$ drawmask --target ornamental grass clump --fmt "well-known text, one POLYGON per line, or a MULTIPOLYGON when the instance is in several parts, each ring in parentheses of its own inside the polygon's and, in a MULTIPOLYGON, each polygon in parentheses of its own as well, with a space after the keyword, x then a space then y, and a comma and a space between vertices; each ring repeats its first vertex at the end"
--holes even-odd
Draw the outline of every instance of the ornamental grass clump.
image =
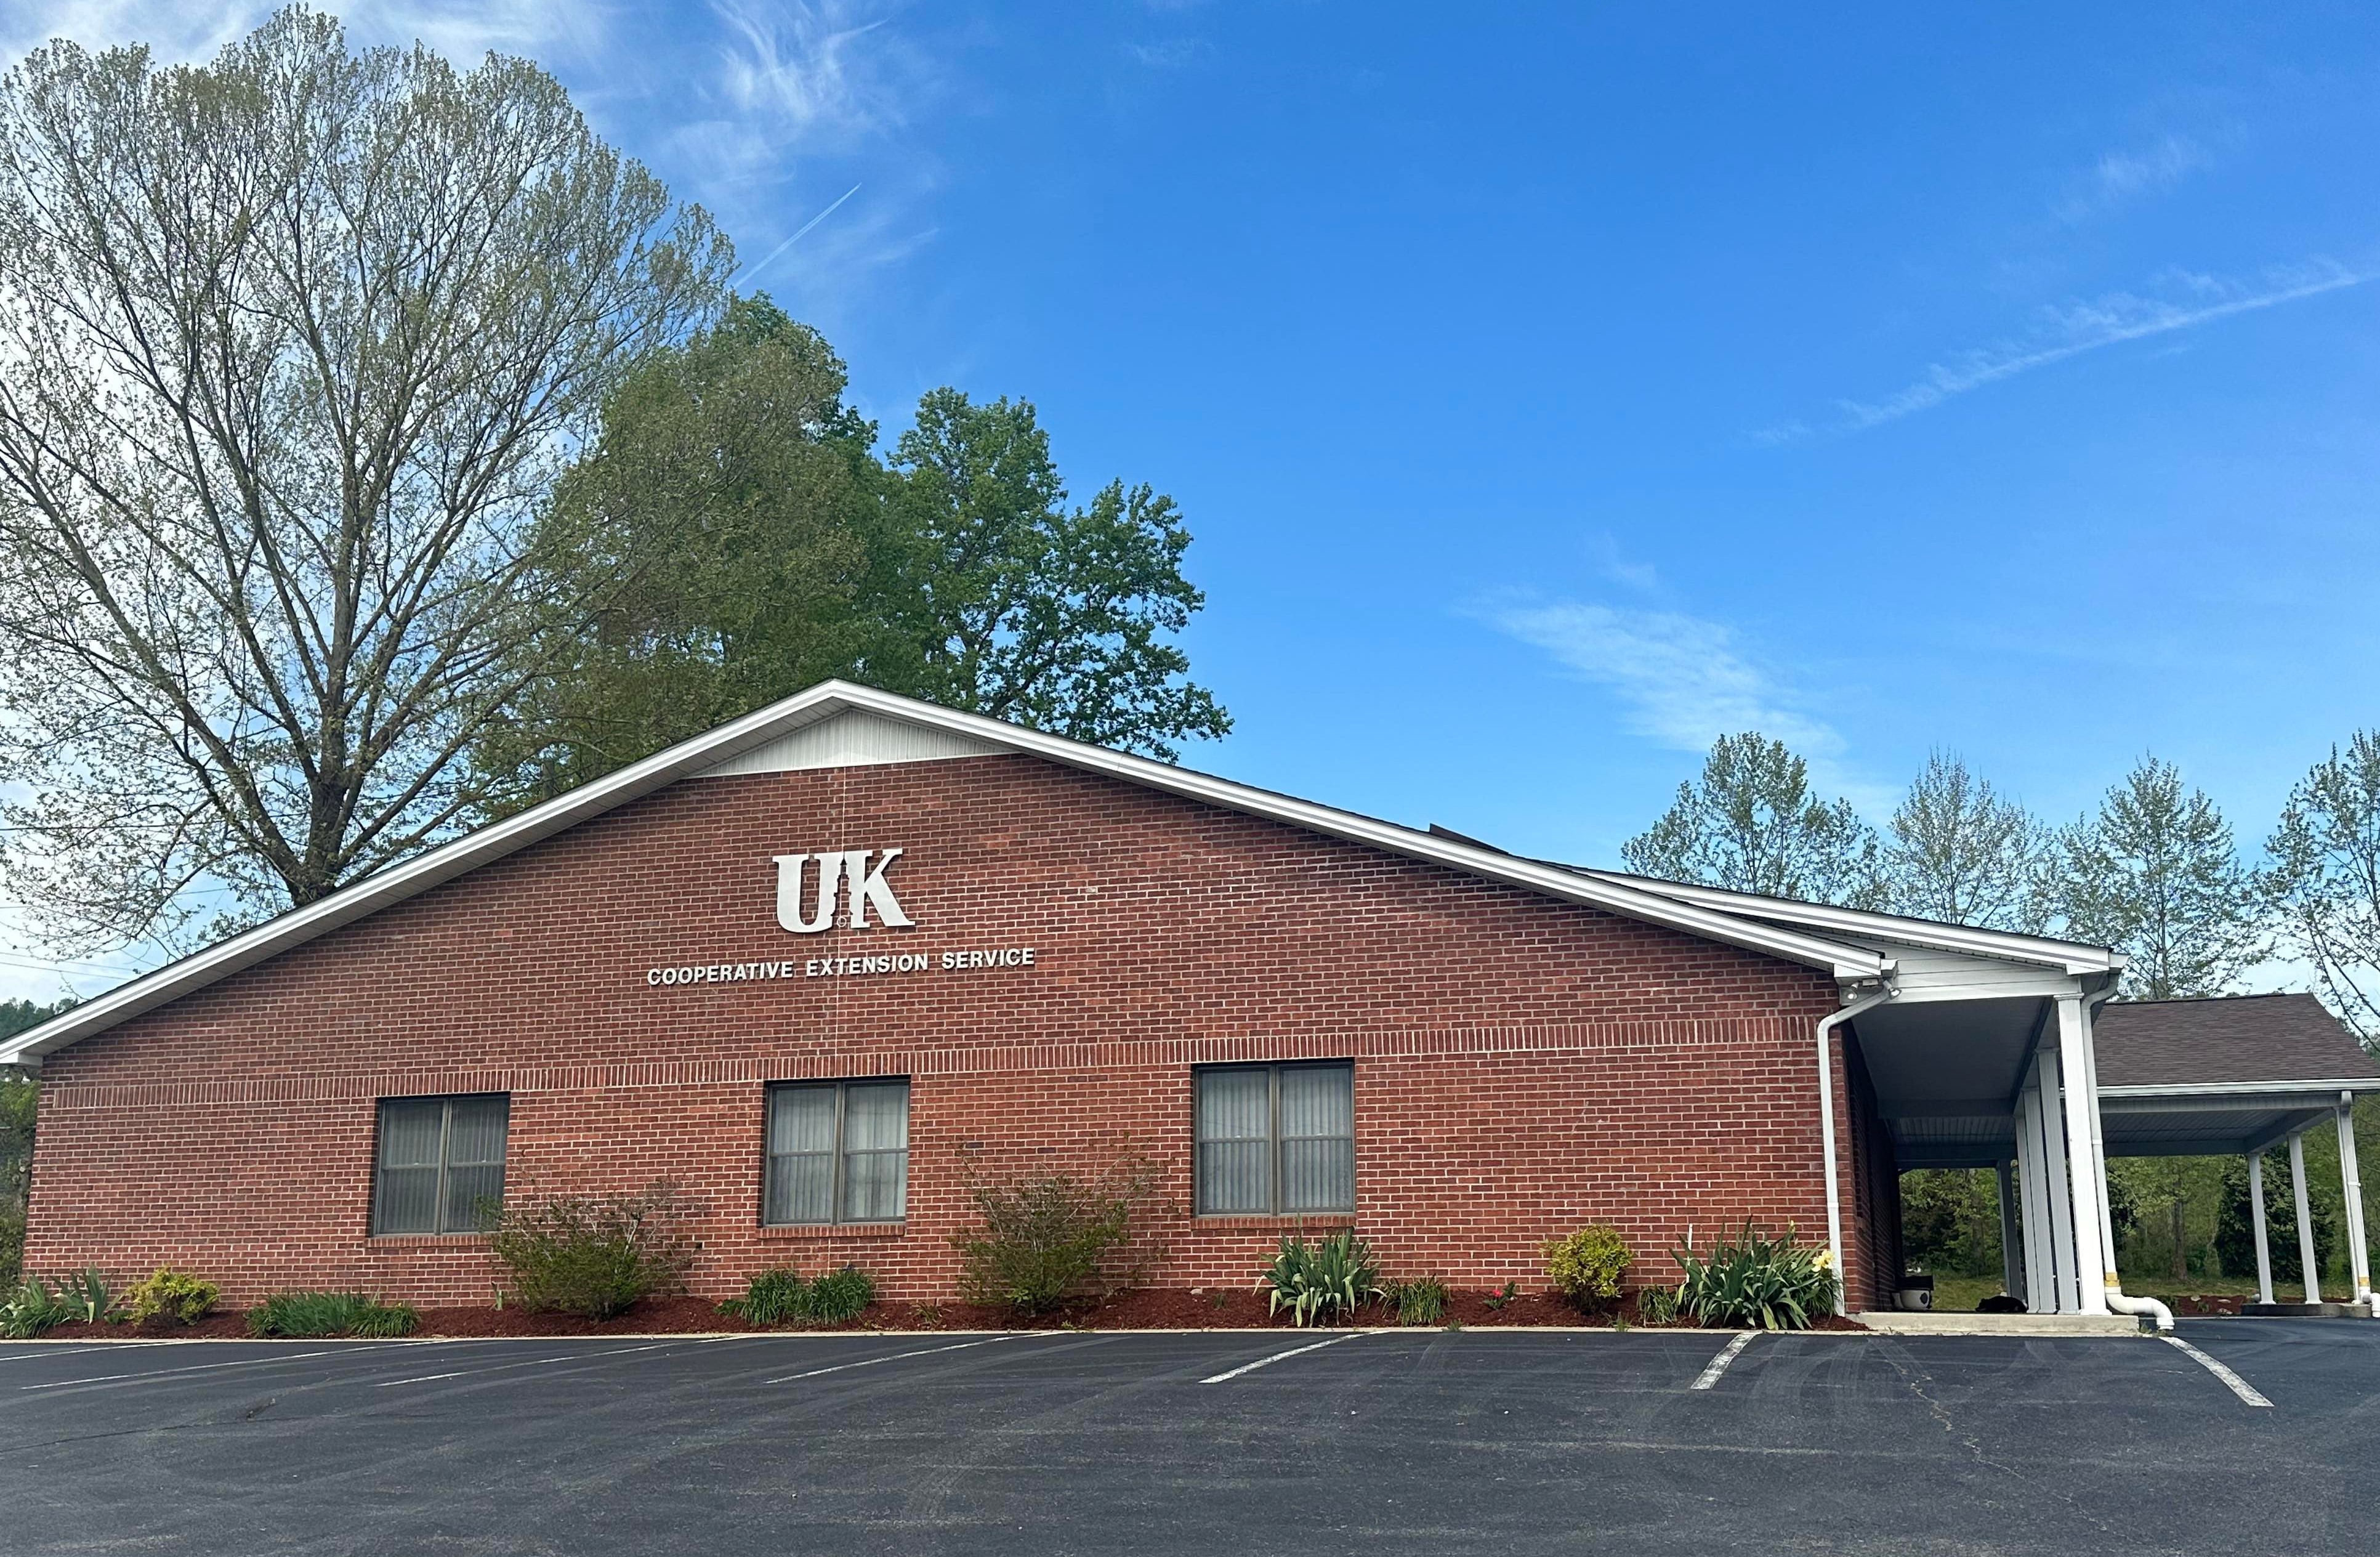
POLYGON ((21 1340, 35 1338, 55 1327, 80 1317, 75 1308, 38 1276, 26 1276, 0 1304, 0 1337, 21 1340))
POLYGON ((1382 1295, 1378 1264, 1366 1242, 1350 1230, 1311 1244, 1301 1233, 1283 1237, 1276 1256, 1258 1281, 1257 1291, 1267 1293, 1269 1314, 1287 1308, 1299 1327, 1328 1321, 1352 1322, 1356 1309, 1367 1301, 1382 1295))
POLYGON ((770 1325, 797 1322, 843 1323, 857 1317, 876 1297, 873 1279, 856 1266, 848 1265, 808 1281, 790 1267, 772 1268, 750 1279, 745 1296, 722 1301, 719 1308, 755 1324, 770 1325))
POLYGON ((323 1337, 395 1338, 410 1334, 419 1327, 419 1314, 409 1304, 382 1304, 364 1294, 313 1291, 298 1291, 272 1295, 244 1313, 249 1334, 258 1337, 319 1338, 323 1337))
MULTIPOLYGON (((134 1323, 186 1326, 196 1323, 212 1308, 221 1289, 215 1284, 163 1267, 127 1293, 127 1315, 134 1323)), ((87 1304, 104 1303, 103 1294, 97 1296, 86 1292, 80 1297, 87 1304)))
POLYGON ((658 1181, 638 1194, 622 1197, 559 1197, 502 1210, 490 1232, 490 1250, 509 1273, 511 1298, 526 1309, 561 1311, 601 1320, 615 1317, 647 1297, 680 1292, 695 1247, 677 1226, 683 1210, 674 1186, 658 1181))
POLYGON ((1402 1326, 1427 1326, 1439 1324, 1443 1319, 1449 1300, 1448 1289, 1443 1282, 1435 1278, 1418 1278, 1388 1283, 1380 1289, 1382 1302, 1393 1310, 1397 1323, 1402 1326))
POLYGON ((1045 1314, 1077 1299, 1106 1295, 1137 1279, 1138 1266, 1130 1261, 1135 1220, 1154 1197, 1158 1175, 1154 1163, 1132 1158, 1096 1180, 1048 1174, 1010 1185, 971 1188, 980 1225, 951 1239, 961 1259, 960 1289, 969 1300, 1030 1317, 1045 1314))
POLYGON ((1547 1239, 1541 1247, 1550 1285, 1575 1307, 1585 1312, 1600 1311, 1620 1295, 1621 1280, 1633 1261, 1630 1251, 1616 1229, 1594 1223, 1569 1235, 1547 1239))
POLYGON ((1678 1290, 1678 1308, 1706 1327, 1798 1330, 1809 1328, 1815 1317, 1832 1312, 1839 1284, 1827 1249, 1800 1247, 1791 1227, 1779 1237, 1764 1236, 1748 1221, 1739 1235, 1719 1236, 1706 1259, 1682 1242, 1675 1256, 1685 1276, 1678 1290))

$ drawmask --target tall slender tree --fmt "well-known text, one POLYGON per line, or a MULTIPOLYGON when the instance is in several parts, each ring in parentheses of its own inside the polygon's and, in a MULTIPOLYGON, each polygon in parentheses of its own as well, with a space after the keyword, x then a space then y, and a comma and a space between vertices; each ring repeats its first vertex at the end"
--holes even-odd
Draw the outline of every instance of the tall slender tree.
POLYGON ((2269 862, 2258 880, 2274 909, 2282 944, 2289 954, 2312 966, 2326 1002, 2368 1047, 2380 1046, 2380 731, 2356 731, 2344 752, 2336 748, 2294 786, 2267 847, 2269 862))
POLYGON ((2098 812, 2060 833, 2044 880, 2044 906, 2070 937, 2113 946, 2129 959, 2123 989, 2132 998, 2159 999, 2228 993, 2271 947, 2253 882, 2236 854, 2231 829, 2204 793, 2186 787, 2175 766, 2145 756, 2123 781, 2109 790, 2098 812))
POLYGON ((551 479, 629 366, 709 316, 731 253, 708 219, 595 136, 557 82, 528 62, 494 56, 465 74, 425 49, 349 51, 335 19, 293 7, 202 66, 160 68, 138 47, 93 55, 64 42, 33 52, 0 83, 0 760, 21 789, 7 809, 9 884, 57 943, 173 942, 313 899, 451 833, 515 779, 468 760, 482 733, 546 667, 533 651, 586 602, 554 594, 526 538, 551 479), (213 922, 198 922, 193 883, 218 891, 213 922))
POLYGON ((2049 831, 2020 806, 1998 796, 1989 782, 1974 775, 1956 754, 1936 749, 1891 818, 1883 851, 1888 904, 1895 912, 1950 923, 2029 932, 2039 929, 2038 877, 2052 839, 2049 831))
POLYGON ((1651 828, 1622 845, 1622 856, 1631 870, 1642 874, 1755 894, 1856 907, 1877 907, 1884 898, 1881 852, 1876 834, 1842 798, 1828 803, 1812 792, 1805 760, 1780 743, 1755 732, 1717 740, 1697 781, 1682 784, 1670 808, 1651 828))

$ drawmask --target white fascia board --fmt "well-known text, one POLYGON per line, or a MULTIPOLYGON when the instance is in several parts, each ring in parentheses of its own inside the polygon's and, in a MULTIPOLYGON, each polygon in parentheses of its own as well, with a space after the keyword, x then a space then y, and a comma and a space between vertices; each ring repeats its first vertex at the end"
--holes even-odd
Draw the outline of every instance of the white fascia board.
POLYGON ((2055 967, 2070 974, 2119 971, 2126 965, 2122 955, 2107 948, 2017 933, 1943 924, 1933 921, 1682 883, 1661 882, 1615 872, 1587 871, 1601 881, 1630 883, 1650 893, 1737 913, 1781 919, 1839 933, 1871 936, 1899 943, 2055 967))
POLYGON ((27 1064, 317 937, 673 784, 805 724, 854 709, 964 734, 1013 751, 1411 858, 1827 971, 1842 984, 1876 980, 1891 971, 1892 961, 1873 951, 1767 924, 1569 870, 1549 866, 1141 758, 844 682, 828 681, 407 861, 129 982, 0 1044, 0 1064, 27 1064))
POLYGON ((2356 1078, 2290 1080, 2166 1085, 2149 1084, 2099 1087, 2098 1093, 2103 1099, 2139 1099, 2251 1097, 2260 1095, 2289 1097, 2303 1094, 2331 1094, 2334 1102, 2338 1093, 2380 1094, 2380 1077, 2364 1077, 2356 1078))

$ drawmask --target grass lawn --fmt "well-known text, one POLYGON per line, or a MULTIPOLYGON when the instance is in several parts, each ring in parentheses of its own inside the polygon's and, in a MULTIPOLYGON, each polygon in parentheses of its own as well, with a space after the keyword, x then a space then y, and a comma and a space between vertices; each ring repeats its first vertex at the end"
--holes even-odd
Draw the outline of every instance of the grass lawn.
MULTIPOLYGON (((2169 1302, 2180 1295, 2211 1296, 2223 1295, 2253 1296, 2256 1290, 2252 1276, 2193 1274, 2182 1277, 2142 1271, 2124 1271, 2123 1291, 2133 1295, 2154 1297, 2169 1302)), ((1944 1274, 1936 1277, 1934 1308, 1939 1312, 1974 1312, 1980 1300, 2004 1291, 1998 1276, 1976 1277, 1944 1274)), ((2323 1282, 2324 1296, 2330 1301, 2350 1301, 2352 1295, 2343 1278, 2333 1276, 2323 1282)), ((2276 1278, 2276 1298, 2284 1303, 2302 1300, 2301 1284, 2276 1278)))

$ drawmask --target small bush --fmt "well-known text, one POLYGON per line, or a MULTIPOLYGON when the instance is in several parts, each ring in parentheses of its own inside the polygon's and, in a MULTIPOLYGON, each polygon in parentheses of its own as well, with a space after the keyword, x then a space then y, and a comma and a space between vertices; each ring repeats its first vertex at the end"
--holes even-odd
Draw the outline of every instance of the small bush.
POLYGON ((634 1197, 557 1197, 501 1210, 491 1228, 490 1249, 511 1277, 510 1295, 524 1308, 566 1312, 598 1320, 613 1318, 647 1296, 677 1293, 693 1258, 693 1245, 675 1225, 681 1209, 674 1186, 659 1181, 634 1197))
POLYGON ((10 1290, 5 1302, 0 1304, 0 1337, 10 1339, 30 1339, 77 1317, 77 1310, 38 1277, 29 1277, 10 1290))
POLYGON ((1257 1283, 1257 1290, 1268 1294, 1269 1313, 1289 1309, 1296 1325, 1303 1327, 1328 1318, 1350 1321, 1362 1303, 1382 1295, 1378 1266, 1366 1242, 1350 1230, 1312 1244, 1301 1233, 1282 1238, 1277 1255, 1257 1283))
POLYGON ((961 1290, 971 1300, 1035 1317, 1074 1300, 1114 1290, 1137 1275, 1119 1263, 1131 1247, 1134 1219, 1153 1198, 1158 1174, 1154 1164, 1132 1159, 1093 1181, 1062 1174, 1033 1178, 1013 1186, 972 1188, 980 1226, 952 1237, 962 1262, 961 1290))
POLYGON ((757 1324, 776 1324, 798 1321, 838 1323, 856 1318, 876 1298, 873 1279, 856 1266, 848 1265, 809 1281, 791 1268, 773 1268, 750 1279, 746 1295, 720 1303, 720 1308, 757 1324))
POLYGON ((1686 1276, 1678 1292, 1679 1308, 1706 1326, 1793 1330, 1808 1328, 1813 1317, 1832 1312, 1838 1282, 1827 1249, 1798 1247, 1792 1228, 1778 1238, 1761 1235, 1748 1221, 1739 1235, 1718 1238, 1706 1259, 1682 1243, 1675 1256, 1686 1276))
POLYGON ((1449 1295, 1445 1283, 1432 1277, 1389 1283, 1382 1289, 1383 1301, 1393 1308, 1398 1325, 1427 1326, 1440 1323, 1445 1312, 1449 1295))
POLYGON ((856 1318, 874 1299, 877 1292, 871 1277, 855 1266, 849 1265, 820 1276, 809 1286, 808 1300, 809 1317, 820 1322, 840 1323, 856 1318))
POLYGON ((1642 1322, 1650 1325, 1668 1325, 1676 1322, 1679 1311, 1679 1295, 1676 1289, 1666 1287, 1654 1287, 1642 1290, 1636 1299, 1638 1314, 1642 1322))
POLYGON ((1595 1223, 1564 1236, 1549 1237, 1541 1247, 1550 1284, 1574 1306, 1586 1310, 1598 1309, 1619 1295, 1621 1279, 1632 1263, 1631 1254, 1621 1236, 1610 1227, 1595 1223))
POLYGON ((407 1304, 384 1305, 363 1294, 303 1291, 273 1295, 245 1312, 248 1333, 259 1337, 333 1337, 394 1338, 410 1334, 419 1327, 419 1314, 407 1304))
MULTIPOLYGON (((207 1315, 220 1294, 218 1285, 164 1268, 159 1268, 151 1277, 133 1287, 128 1295, 128 1316, 135 1324, 160 1320, 170 1325, 189 1326, 207 1315)), ((74 1295, 78 1305, 85 1308, 105 1304, 103 1282, 96 1291, 86 1285, 74 1295)), ((97 1271, 87 1269, 76 1278, 79 1283, 97 1276, 97 1271)))

